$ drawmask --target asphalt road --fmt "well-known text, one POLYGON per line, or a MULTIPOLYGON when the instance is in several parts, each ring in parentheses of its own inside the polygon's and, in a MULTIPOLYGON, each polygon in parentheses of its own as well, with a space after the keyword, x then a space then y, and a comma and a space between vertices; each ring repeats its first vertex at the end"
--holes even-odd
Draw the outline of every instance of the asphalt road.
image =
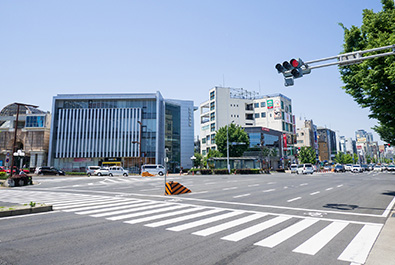
POLYGON ((164 196, 164 177, 145 178, 136 176, 124 177, 52 177, 34 178, 38 185, 0 190, 0 201, 11 203, 29 203, 30 201, 53 204, 55 211, 47 213, 4 218, 0 218, 0 264, 277 264, 363 264, 395 202, 395 173, 364 172, 359 174, 345 173, 316 173, 312 175, 292 175, 288 173, 264 175, 169 176, 166 181, 176 181, 191 189, 192 193, 174 196, 164 196))

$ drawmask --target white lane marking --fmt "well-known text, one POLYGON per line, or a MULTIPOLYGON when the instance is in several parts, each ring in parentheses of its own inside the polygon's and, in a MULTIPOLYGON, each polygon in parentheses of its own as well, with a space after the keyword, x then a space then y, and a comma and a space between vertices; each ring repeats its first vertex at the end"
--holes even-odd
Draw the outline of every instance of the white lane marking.
POLYGON ((120 203, 125 202, 125 199, 121 198, 113 198, 115 199, 111 199, 102 201, 98 201, 97 199, 94 201, 86 203, 76 203, 65 205, 60 206, 56 204, 55 207, 59 210, 63 210, 67 211, 67 209, 74 208, 82 208, 99 205, 107 204, 120 203))
POLYGON ((349 224, 346 222, 333 222, 322 230, 293 250, 293 252, 301 253, 303 254, 314 255, 321 249, 329 242, 349 224))
POLYGON ((181 231, 192 228, 207 224, 217 221, 221 220, 235 216, 239 215, 243 213, 242 211, 235 211, 233 212, 227 213, 212 217, 201 220, 196 221, 188 223, 173 227, 167 228, 167 230, 174 231, 181 231))
POLYGON ((232 228, 239 225, 244 224, 251 221, 267 216, 267 214, 254 214, 238 219, 225 223, 202 230, 193 233, 191 234, 202 236, 206 236, 223 231, 227 229, 232 228))
POLYGON ((250 236, 283 222, 291 218, 292 217, 280 216, 275 218, 274 218, 264 222, 247 228, 229 235, 221 238, 221 239, 236 242, 250 236))
POLYGON ((354 238, 351 242, 338 258, 338 260, 341 260, 349 262, 354 262, 360 264, 364 264, 372 247, 378 236, 383 226, 373 225, 365 225, 360 231, 354 238))
POLYGON ((301 199, 301 197, 297 197, 289 200, 287 200, 287 202, 291 202, 301 199))
POLYGON ((89 216, 94 217, 104 217, 114 215, 118 215, 122 214, 127 213, 144 210, 148 209, 159 208, 167 206, 167 204, 158 204, 155 202, 151 202, 153 203, 147 203, 148 206, 137 207, 140 206, 141 206, 141 204, 137 205, 132 205, 127 208, 128 209, 118 211, 114 211, 114 209, 109 208, 107 212, 91 215, 89 216))
POLYGON ((208 191, 201 191, 199 192, 195 192, 191 194, 201 194, 208 193, 208 191))
POLYGON ((239 180, 234 180, 230 181, 226 181, 229 183, 239 182, 237 181, 239 180))
POLYGON ((326 191, 332 190, 333 188, 332 186, 331 188, 327 188, 326 191))
POLYGON ((338 187, 342 187, 344 185, 342 184, 340 185, 336 186, 338 187))
POLYGON ((193 212, 204 209, 202 208, 191 208, 184 210, 171 212, 157 215, 146 217, 124 221, 124 223, 133 224, 150 221, 157 219, 159 219, 176 215, 180 215, 188 213, 193 212))
POLYGON ((146 203, 148 202, 143 203, 142 201, 137 201, 135 202, 130 202, 126 204, 127 203, 116 204, 115 207, 110 207, 110 210, 108 206, 104 208, 103 207, 97 208, 91 210, 81 211, 74 212, 77 214, 83 215, 90 214, 94 214, 111 211, 118 210, 128 209, 128 208, 141 206, 146 205, 151 205, 155 203, 146 203), (133 206, 129 205, 131 204, 135 204, 133 206))
POLYGON ((267 190, 262 191, 265 192, 263 193, 275 191, 275 189, 269 189, 267 190))
POLYGON ((254 244, 255 245, 272 248, 283 242, 288 239, 314 224, 315 223, 319 221, 316 219, 305 219, 301 221, 284 229, 254 244))
POLYGON ((145 189, 139 190, 142 192, 147 191, 151 191, 158 190, 161 188, 153 188, 149 189, 145 189))
POLYGON ((384 211, 382 215, 383 217, 387 217, 389 214, 395 203, 395 196, 393 199, 387 207, 385 211, 384 211))
POLYGON ((85 211, 103 208, 112 208, 112 209, 118 206, 126 205, 126 207, 127 207, 132 204, 139 204, 139 203, 143 205, 147 203, 148 202, 142 201, 120 201, 116 202, 108 202, 96 205, 90 206, 81 206, 83 207, 74 206, 74 208, 64 209, 59 209, 66 212, 74 212, 85 211))
POLYGON ((286 189, 289 187, 285 186, 282 188, 286 189))
POLYGON ((247 186, 250 187, 260 186, 260 184, 252 184, 250 185, 247 186))
POLYGON ((231 187, 229 188, 225 188, 221 190, 231 190, 239 188, 237 187, 231 187))
POLYGON ((213 209, 215 210, 211 210, 204 212, 200 212, 195 214, 184 216, 179 217, 162 221, 157 222, 153 223, 147 224, 144 226, 151 227, 157 227, 166 225, 183 221, 187 220, 204 216, 220 212, 225 210, 219 209, 213 209))
POLYGON ((237 198, 249 196, 251 195, 249 192, 248 194, 244 194, 235 196, 233 196, 233 198, 237 198))
POLYGON ((303 183, 303 184, 298 185, 300 186, 304 186, 309 184, 307 183, 303 183))
POLYGON ((312 195, 319 194, 320 192, 321 191, 317 191, 309 194, 312 195))
POLYGON ((205 183, 205 185, 212 185, 217 183, 215 182, 209 182, 205 183))
POLYGON ((270 184, 276 184, 276 182, 270 182, 266 184, 272 185, 270 184))
POLYGON ((111 221, 119 220, 141 216, 159 213, 162 212, 167 212, 173 210, 189 207, 185 205, 180 205, 176 206, 172 205, 168 205, 167 207, 163 207, 163 208, 146 211, 140 211, 136 213, 134 213, 123 215, 106 218, 108 220, 113 220, 111 221))

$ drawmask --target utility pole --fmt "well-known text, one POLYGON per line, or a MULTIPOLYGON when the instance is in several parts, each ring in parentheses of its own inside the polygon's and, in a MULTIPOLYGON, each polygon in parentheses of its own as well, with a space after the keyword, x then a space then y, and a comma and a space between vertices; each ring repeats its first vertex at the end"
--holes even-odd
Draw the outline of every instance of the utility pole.
POLYGON ((391 45, 366 50, 347 53, 325 58, 304 62, 300 59, 291 59, 289 62, 285 60, 282 64, 280 63, 276 64, 275 68, 276 68, 278 72, 283 74, 285 83, 283 84, 286 86, 290 86, 294 85, 294 79, 300 78, 304 76, 302 75, 310 74, 313 69, 321 68, 330 66, 334 65, 345 66, 361 63, 366 60, 374 58, 382 57, 391 55, 395 55, 395 44, 391 45), (337 60, 334 62, 329 62, 322 64, 310 66, 314 64, 333 60, 337 60), (378 53, 373 55, 363 56, 367 53, 373 53, 371 52, 378 53), (383 51, 392 49, 388 52, 383 52, 383 51))

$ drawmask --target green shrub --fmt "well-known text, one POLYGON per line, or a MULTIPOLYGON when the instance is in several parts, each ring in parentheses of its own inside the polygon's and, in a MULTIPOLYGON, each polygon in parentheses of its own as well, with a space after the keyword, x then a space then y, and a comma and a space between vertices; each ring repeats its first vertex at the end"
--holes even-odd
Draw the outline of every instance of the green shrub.
POLYGON ((214 174, 221 175, 225 174, 229 174, 229 171, 226 169, 214 169, 214 174))
POLYGON ((260 173, 260 169, 236 169, 235 173, 238 174, 258 174, 260 173))
POLYGON ((66 175, 86 175, 86 172, 65 172, 66 175))
POLYGON ((202 175, 211 175, 212 174, 212 170, 210 169, 201 169, 200 171, 202 175))
POLYGON ((7 179, 8 178, 8 174, 5 172, 0 172, 0 179, 7 179))

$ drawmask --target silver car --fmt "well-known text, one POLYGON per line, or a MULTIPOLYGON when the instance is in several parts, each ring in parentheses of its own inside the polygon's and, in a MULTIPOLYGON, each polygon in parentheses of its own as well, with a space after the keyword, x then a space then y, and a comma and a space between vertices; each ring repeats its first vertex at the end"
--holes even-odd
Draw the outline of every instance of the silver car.
POLYGON ((102 168, 99 166, 88 166, 87 171, 87 175, 90 176, 94 175, 101 176, 107 176, 111 173, 106 169, 102 168))
POLYGON ((119 166, 113 166, 108 169, 109 173, 109 176, 128 176, 128 171, 119 166))

